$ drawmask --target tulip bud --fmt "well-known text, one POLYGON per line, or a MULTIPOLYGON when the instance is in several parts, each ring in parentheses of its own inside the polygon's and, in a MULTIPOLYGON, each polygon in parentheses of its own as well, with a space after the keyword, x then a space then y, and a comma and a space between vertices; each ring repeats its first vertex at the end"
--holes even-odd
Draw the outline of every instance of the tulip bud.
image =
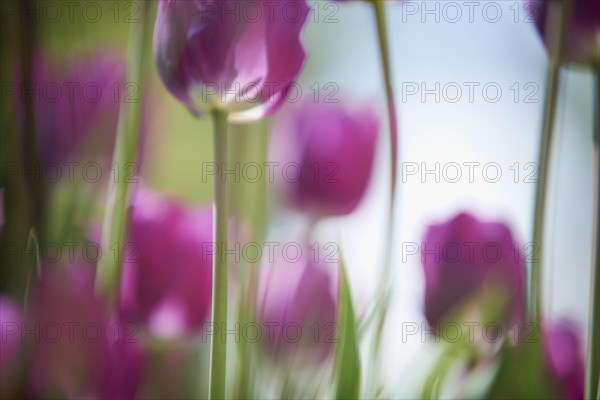
POLYGON ((298 363, 295 365, 312 365, 324 361, 330 354, 335 340, 337 309, 337 285, 332 269, 338 269, 338 264, 327 264, 313 258, 314 254, 306 247, 302 247, 302 256, 295 263, 277 253, 273 263, 263 268, 260 276, 258 306, 258 315, 262 323, 263 339, 267 353, 277 360, 298 363))
POLYGON ((584 399, 584 393, 585 369, 580 341, 575 328, 572 323, 563 320, 558 322, 547 325, 544 330, 544 345, 546 365, 553 381, 557 384, 561 398, 576 399, 584 399))
MULTIPOLYGON (((566 62, 587 63, 600 63, 600 2, 595 0, 573 0, 569 1, 571 9, 570 19, 567 24, 568 28, 565 33, 566 37, 564 57, 566 62)), ((547 33, 548 13, 550 9, 549 2, 554 0, 528 0, 527 7, 533 17, 535 18, 536 26, 543 39, 547 33)), ((555 29, 555 27, 550 27, 550 29, 555 29)))
POLYGON ((505 325, 520 321, 524 301, 525 279, 525 268, 523 256, 508 227, 500 222, 482 222, 468 214, 462 213, 443 223, 429 226, 422 244, 421 253, 425 276, 425 315, 429 324, 437 330, 440 324, 474 307, 479 313, 478 317, 505 325), (496 304, 500 304, 500 310, 483 309, 481 300, 492 293, 498 297, 496 304), (484 315, 490 312, 494 315, 484 315))
POLYGON ((285 202, 291 207, 318 217, 347 215, 352 212, 358 205, 366 191, 373 167, 377 139, 379 131, 379 122, 377 116, 369 107, 353 109, 345 108, 340 105, 325 103, 321 104, 306 103, 293 107, 277 117, 273 130, 271 148, 271 161, 279 162, 281 173, 276 175, 279 180, 279 188, 285 202))
POLYGON ((161 0, 159 4, 154 34, 154 54, 159 74, 168 90, 197 116, 217 109, 229 111, 233 120, 257 119, 276 109, 283 101, 304 63, 305 52, 299 36, 310 11, 306 0, 288 0, 273 2, 262 0, 252 3, 250 8, 244 0, 213 1, 161 0))
POLYGON ((120 309, 122 317, 126 320, 138 323, 149 331, 155 337, 165 339, 173 339, 199 332, 209 317, 212 292, 212 261, 214 249, 212 237, 212 212, 210 208, 194 211, 186 210, 183 206, 173 200, 162 197, 142 188, 137 195, 133 207, 129 238, 124 253, 125 258, 121 289, 121 300, 120 309))

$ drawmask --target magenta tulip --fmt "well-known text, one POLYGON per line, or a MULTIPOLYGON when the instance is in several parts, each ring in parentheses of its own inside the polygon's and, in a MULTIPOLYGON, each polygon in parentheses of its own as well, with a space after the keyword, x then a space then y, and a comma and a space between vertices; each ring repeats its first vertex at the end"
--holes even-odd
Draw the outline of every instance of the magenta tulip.
MULTIPOLYGON (((600 2, 596 0, 570 0, 571 16, 568 25, 564 56, 566 61, 584 63, 596 63, 600 62, 600 2)), ((553 0, 528 0, 528 9, 531 10, 531 15, 535 18, 536 26, 543 39, 547 33, 547 22, 548 2, 553 0)))
POLYGON ((259 289, 258 314, 264 334, 262 338, 268 354, 280 361, 292 361, 302 364, 313 365, 326 359, 331 352, 335 340, 337 309, 337 284, 335 279, 338 263, 315 262, 314 255, 308 247, 302 247, 302 257, 296 263, 277 255, 273 263, 265 267, 261 272, 259 289))
POLYGON ((139 327, 134 324, 130 324, 119 321, 112 334, 117 335, 110 341, 111 345, 111 370, 108 383, 105 391, 111 399, 132 399, 139 398, 144 371, 146 363, 146 354, 144 349, 141 345, 139 335, 139 327))
POLYGON ((188 210, 175 201, 150 192, 145 189, 140 189, 133 204, 132 219, 128 243, 126 250, 121 290, 121 313, 124 320, 132 321, 147 329, 154 337, 165 339, 172 339, 194 334, 199 332, 209 317, 212 292, 212 212, 210 208, 195 210, 188 210))
POLYGON ((578 336, 577 331, 572 323, 565 320, 550 324, 545 327, 543 340, 545 351, 545 357, 549 373, 561 392, 559 397, 567 399, 584 399, 585 366, 582 354, 582 350, 580 340, 578 336))
POLYGON ((346 215, 356 208, 365 194, 372 172, 379 129, 379 121, 374 111, 369 107, 350 109, 337 104, 322 103, 318 104, 308 102, 294 106, 277 117, 272 133, 271 160, 279 163, 276 177, 280 180, 279 187, 285 202, 291 207, 317 217, 346 215))
POLYGON ((111 319, 101 300, 95 297, 93 283, 94 269, 81 265, 59 266, 44 266, 42 280, 33 287, 27 319, 20 331, 20 337, 30 349, 31 359, 27 392, 34 397, 56 396, 69 399, 86 398, 134 398, 140 381, 143 364, 143 352, 136 342, 140 340, 134 335, 122 335, 123 325, 117 320, 111 319))
POLYGON ((436 328, 467 310, 478 307, 485 295, 495 294, 499 303, 504 305, 501 312, 479 309, 479 313, 494 312, 494 316, 480 315, 485 319, 506 325, 520 321, 524 302, 525 278, 524 258, 508 227, 501 222, 483 222, 468 214, 461 213, 450 220, 442 223, 429 226, 422 244, 421 253, 425 276, 425 315, 430 325, 436 328))
MULTIPOLYGON (((108 52, 101 52, 90 56, 70 59, 64 66, 60 67, 43 55, 37 55, 34 61, 32 81, 33 89, 33 101, 37 146, 43 168, 50 168, 47 164, 56 163, 63 169, 63 162, 77 162, 111 155, 115 137, 120 103, 124 101, 138 101, 137 97, 127 98, 131 91, 124 85, 124 61, 108 52)), ((24 95, 22 85, 17 85, 16 97, 21 126, 24 126, 24 95)))
POLYGON ((196 116, 217 109, 229 111, 232 119, 249 119, 258 118, 274 110, 283 102, 288 91, 301 70, 305 59, 305 51, 300 39, 302 29, 307 19, 309 8, 306 0, 287 0, 272 2, 265 0, 250 2, 239 0, 178 0, 174 1, 160 0, 154 34, 154 54, 159 73, 167 89, 196 116))

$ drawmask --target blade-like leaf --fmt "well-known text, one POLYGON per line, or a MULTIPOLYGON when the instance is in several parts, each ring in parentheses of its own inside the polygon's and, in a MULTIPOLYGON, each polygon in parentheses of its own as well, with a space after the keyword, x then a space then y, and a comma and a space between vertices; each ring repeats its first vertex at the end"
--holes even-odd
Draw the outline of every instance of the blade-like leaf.
POLYGON ((336 348, 336 399, 359 399, 361 377, 361 368, 358 341, 358 335, 356 319, 349 286, 344 262, 342 257, 340 257, 340 273, 338 321, 339 327, 339 331, 338 342, 336 348))

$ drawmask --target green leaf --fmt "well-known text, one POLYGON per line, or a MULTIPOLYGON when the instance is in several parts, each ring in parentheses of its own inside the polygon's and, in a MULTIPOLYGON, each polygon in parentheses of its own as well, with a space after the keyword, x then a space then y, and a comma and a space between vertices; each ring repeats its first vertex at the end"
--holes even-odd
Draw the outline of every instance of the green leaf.
POLYGON ((489 399, 513 398, 532 399, 550 399, 557 398, 560 392, 553 381, 546 373, 543 358, 543 350, 540 341, 540 336, 536 333, 534 339, 521 344, 517 347, 513 347, 508 344, 505 345, 502 351, 500 368, 495 381, 492 385, 486 397, 489 399))
POLYGON ((340 278, 338 307, 338 319, 339 329, 338 342, 336 348, 336 399, 359 399, 361 377, 361 368, 358 341, 358 332, 355 314, 344 262, 342 257, 340 257, 340 278))

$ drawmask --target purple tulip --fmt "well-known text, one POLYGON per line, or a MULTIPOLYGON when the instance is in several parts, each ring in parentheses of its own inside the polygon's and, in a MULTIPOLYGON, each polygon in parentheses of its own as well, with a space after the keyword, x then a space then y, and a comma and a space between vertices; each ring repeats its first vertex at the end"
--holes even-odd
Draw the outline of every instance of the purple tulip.
MULTIPOLYGON (((590 62, 595 63, 600 62, 600 2, 596 0, 574 0, 569 2, 571 3, 571 17, 569 23, 566 40, 564 57, 566 61, 584 63, 590 62)), ((535 19, 536 26, 543 39, 546 34, 546 30, 548 7, 549 0, 528 0, 527 7, 535 19)))
POLYGON ((197 116, 220 108, 232 113, 232 119, 249 119, 258 118, 274 110, 283 102, 288 91, 301 70, 306 56, 300 37, 309 12, 307 0, 286 0, 275 2, 264 0, 249 2, 241 0, 160 0, 154 34, 154 54, 159 73, 168 90, 197 116))
POLYGON ((87 266, 72 265, 68 266, 48 266, 43 269, 43 278, 33 289, 28 315, 20 334, 31 351, 31 362, 29 372, 29 395, 35 397, 57 396, 67 398, 135 398, 143 365, 143 351, 136 345, 137 338, 133 335, 128 336, 121 334, 123 326, 118 320, 111 320, 102 302, 94 296, 93 269, 87 266))
MULTIPOLYGON (((63 168, 62 162, 75 162, 101 156, 110 156, 114 142, 118 119, 119 105, 129 93, 124 84, 124 61, 107 52, 101 52, 91 56, 71 59, 64 67, 60 68, 39 53, 34 60, 32 82, 34 92, 33 101, 37 145, 42 166, 48 168, 49 163, 57 163, 63 168)), ((24 112, 22 87, 17 85, 17 108, 23 125, 24 112)))
POLYGON ((563 320, 546 326, 544 330, 544 340, 545 356, 548 369, 553 381, 557 383, 562 398, 575 400, 584 398, 584 391, 585 369, 581 346, 577 331, 572 323, 563 320))
POLYGON ((302 247, 302 257, 297 263, 277 256, 273 263, 261 270, 258 304, 258 314, 263 332, 262 338, 267 352, 277 360, 293 361, 310 365, 325 360, 331 352, 336 330, 337 310, 337 283, 331 269, 337 270, 338 264, 315 262, 314 255, 307 247, 302 247))
MULTIPOLYGON (((487 294, 493 293, 501 297, 497 299, 504 306, 500 315, 494 316, 495 322, 506 325, 520 321, 524 301, 525 275, 524 259, 508 227, 501 222, 482 222, 468 214, 462 213, 443 223, 429 226, 422 244, 421 253, 425 276, 425 315, 429 324, 437 329, 441 323, 458 316, 457 313, 477 307, 487 294)), ((479 312, 485 313, 491 310, 479 310, 479 312)), ((481 315, 488 320, 490 315, 481 315)))
POLYGON ((126 250, 121 290, 121 314, 124 319, 138 323, 158 338, 171 339, 198 333, 209 318, 212 292, 212 212, 210 208, 193 211, 187 210, 177 202, 142 189, 137 194, 133 207, 128 246, 126 250))
POLYGON ((366 191, 371 175, 379 129, 379 122, 375 112, 368 107, 349 109, 337 104, 317 104, 308 102, 294 107, 278 116, 273 129, 273 140, 271 146, 271 159, 280 164, 281 173, 276 177, 282 177, 280 187, 284 199, 289 206, 317 217, 346 215, 354 210, 358 205, 366 191))
POLYGON ((10 393, 13 393, 15 389, 13 381, 19 369, 21 347, 20 326, 22 319, 20 307, 11 299, 4 297, 0 297, 0 332, 1 336, 0 351, 0 395, 8 398, 10 393))
MULTIPOLYGON (((139 343, 138 332, 138 325, 126 323, 119 321, 112 334, 118 332, 118 336, 111 340, 111 373, 109 379, 109 383, 106 388, 106 392, 111 399, 135 399, 140 391, 140 384, 143 378, 144 368, 146 361, 146 353, 139 343)), ((115 319, 111 322, 115 325, 115 319)))

